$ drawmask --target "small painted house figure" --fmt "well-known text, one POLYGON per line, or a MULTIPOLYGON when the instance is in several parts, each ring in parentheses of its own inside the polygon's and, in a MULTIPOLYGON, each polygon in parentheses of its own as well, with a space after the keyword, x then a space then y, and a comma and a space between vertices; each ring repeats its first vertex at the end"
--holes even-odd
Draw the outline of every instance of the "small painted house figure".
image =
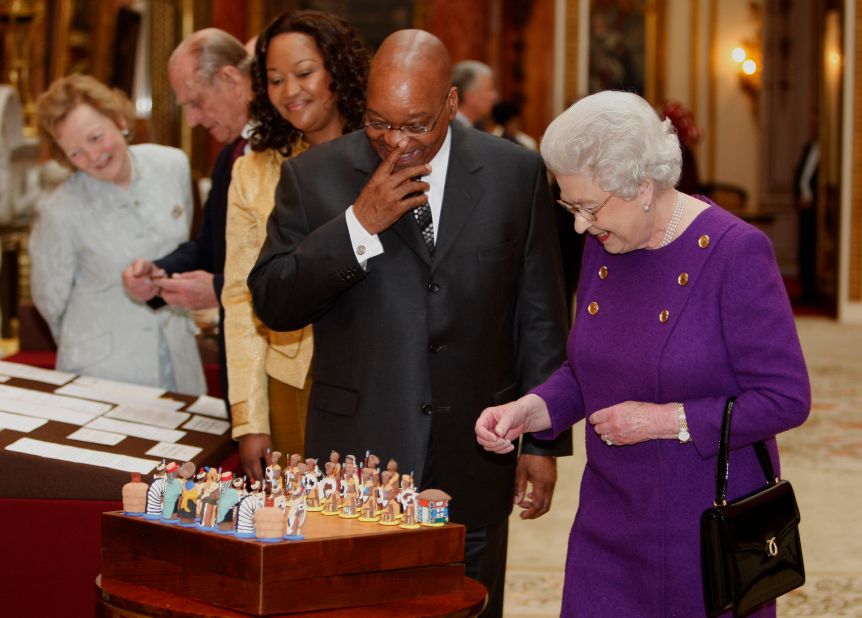
POLYGON ((421 525, 428 526, 441 526, 448 522, 449 501, 451 500, 451 496, 438 489, 428 489, 419 493, 417 497, 417 520, 421 525))

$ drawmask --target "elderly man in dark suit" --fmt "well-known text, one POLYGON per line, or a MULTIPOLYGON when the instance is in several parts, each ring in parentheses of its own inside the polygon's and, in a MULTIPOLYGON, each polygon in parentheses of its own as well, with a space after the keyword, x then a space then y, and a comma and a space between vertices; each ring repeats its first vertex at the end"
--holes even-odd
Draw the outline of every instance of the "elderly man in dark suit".
MULTIPOLYGON (((123 273, 124 286, 131 297, 156 307, 165 303, 190 309, 219 308, 220 324, 223 320, 220 298, 223 281, 227 198, 233 163, 243 152, 247 140, 241 136, 248 121, 248 106, 252 96, 250 70, 252 59, 245 47, 230 34, 213 27, 191 33, 172 53, 168 66, 169 80, 179 105, 185 108, 187 121, 191 127, 204 126, 218 142, 226 144, 219 153, 211 173, 212 183, 203 211, 204 219, 199 232, 195 238, 178 246, 173 252, 155 261, 137 259, 123 273)), ((225 400, 228 393, 223 329, 219 328, 218 341, 221 383, 225 400)))
POLYGON ((570 437, 554 444, 526 439, 519 456, 503 460, 486 455, 476 444, 472 426, 485 406, 508 400, 538 384, 562 363, 566 324, 556 232, 544 166, 536 154, 501 139, 452 123, 458 104, 448 53, 438 38, 417 29, 390 34, 375 54, 369 78, 365 131, 349 134, 285 162, 265 245, 249 279, 256 313, 273 330, 293 330, 313 322, 315 345, 305 455, 325 459, 331 450, 363 453, 367 448, 384 459, 392 457, 424 487, 436 486, 452 494, 451 519, 467 526, 466 572, 488 586, 492 597, 486 615, 501 615, 508 517, 513 500, 525 509, 521 517, 536 518, 548 510, 556 478, 555 455, 571 453, 570 437))

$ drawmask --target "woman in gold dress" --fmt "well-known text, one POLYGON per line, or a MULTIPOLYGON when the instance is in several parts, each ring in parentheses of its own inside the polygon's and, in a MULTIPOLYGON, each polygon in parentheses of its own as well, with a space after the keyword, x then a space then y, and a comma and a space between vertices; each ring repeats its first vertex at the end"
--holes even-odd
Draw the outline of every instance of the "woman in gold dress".
POLYGON ((250 107, 254 127, 249 138, 252 151, 235 162, 228 201, 225 274, 222 302, 225 310, 225 330, 233 438, 239 441, 240 458, 245 473, 256 480, 262 477, 261 461, 274 446, 287 453, 303 452, 306 413, 310 386, 310 367, 313 348, 311 326, 292 332, 272 332, 255 317, 246 280, 266 237, 266 224, 272 208, 283 160, 363 126, 369 53, 350 27, 340 18, 321 11, 290 11, 276 18, 258 37, 252 74, 255 95, 250 107))

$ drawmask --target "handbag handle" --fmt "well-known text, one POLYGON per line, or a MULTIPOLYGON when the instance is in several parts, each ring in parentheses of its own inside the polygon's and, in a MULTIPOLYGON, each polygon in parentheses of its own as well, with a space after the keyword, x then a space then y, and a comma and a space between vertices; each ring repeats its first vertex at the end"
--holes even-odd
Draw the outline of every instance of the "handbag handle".
MULTIPOLYGON (((736 397, 729 397, 726 402, 720 436, 716 474, 716 494, 714 506, 722 506, 727 504, 727 488, 729 472, 729 442, 732 413, 736 397)), ((764 441, 759 441, 753 445, 759 462, 764 473, 767 484, 776 484, 779 480, 775 474, 773 465, 768 450, 764 441)))

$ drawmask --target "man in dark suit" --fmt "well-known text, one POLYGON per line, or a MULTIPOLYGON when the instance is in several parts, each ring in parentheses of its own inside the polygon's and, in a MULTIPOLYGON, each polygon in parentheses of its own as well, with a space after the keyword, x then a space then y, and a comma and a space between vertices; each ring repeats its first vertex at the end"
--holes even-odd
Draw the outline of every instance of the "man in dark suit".
POLYGON ((508 518, 513 500, 525 509, 521 517, 536 518, 548 510, 556 478, 555 454, 570 454, 570 436, 557 445, 526 439, 519 458, 489 458, 475 442, 472 426, 485 406, 507 401, 541 382, 562 363, 566 330, 559 251, 544 167, 536 154, 493 136, 453 123, 458 97, 451 83, 449 53, 435 36, 412 29, 388 36, 374 57, 369 78, 366 129, 322 145, 284 163, 266 243, 249 278, 256 313, 271 329, 290 330, 314 323, 315 350, 306 435, 306 456, 325 459, 331 450, 362 455, 367 448, 384 460, 394 457, 403 473, 413 472, 421 487, 439 487, 452 495, 451 519, 467 526, 466 572, 489 586, 491 600, 486 615, 501 615, 508 518))
MULTIPOLYGON (((179 105, 185 108, 187 121, 191 127, 204 126, 218 142, 227 144, 218 155, 211 174, 212 184, 203 210, 204 218, 198 235, 166 256, 154 261, 138 259, 123 272, 124 286, 131 297, 156 307, 165 303, 191 309, 219 308, 220 323, 223 318, 223 310, 220 305, 225 255, 225 235, 227 200, 233 163, 242 153, 246 141, 241 134, 248 121, 248 105, 252 96, 250 69, 252 59, 243 45, 230 34, 213 27, 192 33, 173 52, 168 64, 169 80, 179 105)), ((218 338, 221 382, 224 396, 228 395, 223 330, 219 327, 218 338)))

